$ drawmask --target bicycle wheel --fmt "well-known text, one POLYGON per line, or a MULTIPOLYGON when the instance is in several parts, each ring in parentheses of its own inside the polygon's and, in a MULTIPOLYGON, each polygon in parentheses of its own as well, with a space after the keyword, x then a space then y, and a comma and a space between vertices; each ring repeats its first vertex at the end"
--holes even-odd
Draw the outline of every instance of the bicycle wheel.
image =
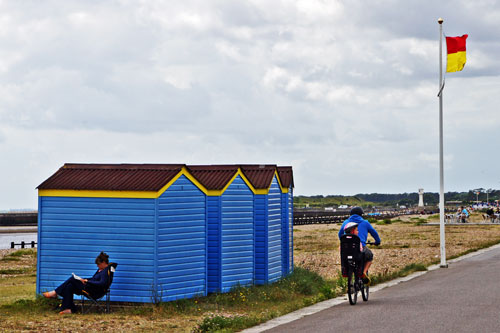
POLYGON ((363 301, 368 301, 369 295, 369 286, 365 285, 361 281, 362 285, 361 292, 363 301))
POLYGON ((356 277, 355 273, 351 267, 348 272, 348 294, 349 302, 351 305, 355 305, 357 301, 357 291, 358 293, 356 282, 356 277))

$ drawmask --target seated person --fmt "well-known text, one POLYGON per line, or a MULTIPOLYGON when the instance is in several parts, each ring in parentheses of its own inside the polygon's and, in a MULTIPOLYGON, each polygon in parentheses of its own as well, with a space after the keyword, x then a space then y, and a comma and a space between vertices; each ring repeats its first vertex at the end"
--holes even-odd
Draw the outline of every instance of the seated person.
POLYGON ((486 210, 485 214, 482 214, 483 220, 489 220, 493 221, 496 217, 494 213, 493 207, 492 209, 491 207, 486 210))
POLYGON ((82 295, 82 291, 84 290, 89 293, 92 297, 100 297, 105 293, 108 282, 108 277, 107 270, 109 263, 109 256, 102 251, 95 260, 98 269, 92 278, 82 279, 78 279, 72 276, 53 291, 45 292, 42 295, 47 298, 56 298, 60 295, 63 299, 60 314, 70 314, 76 310, 75 306, 73 302, 73 294, 82 295))

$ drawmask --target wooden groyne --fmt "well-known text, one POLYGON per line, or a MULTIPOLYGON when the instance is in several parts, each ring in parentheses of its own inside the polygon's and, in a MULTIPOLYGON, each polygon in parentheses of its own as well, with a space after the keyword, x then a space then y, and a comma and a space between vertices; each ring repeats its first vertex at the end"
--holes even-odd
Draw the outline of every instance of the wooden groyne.
MULTIPOLYGON (((328 211, 322 210, 300 209, 295 209, 293 213, 293 224, 296 225, 319 224, 324 224, 341 223, 346 220, 350 216, 348 211, 328 211)), ((367 214, 362 217, 366 218, 383 219, 396 217, 402 215, 403 213, 396 211, 384 211, 386 212, 377 213, 373 215, 369 215, 367 214)))
POLYGON ((27 213, 0 213, 0 226, 37 226, 37 220, 38 216, 37 212, 31 212, 27 213))

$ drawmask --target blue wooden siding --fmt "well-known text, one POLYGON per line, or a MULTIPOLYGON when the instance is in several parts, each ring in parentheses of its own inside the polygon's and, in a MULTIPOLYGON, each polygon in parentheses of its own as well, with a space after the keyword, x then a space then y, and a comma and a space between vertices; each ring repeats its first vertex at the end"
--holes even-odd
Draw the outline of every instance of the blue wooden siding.
POLYGON ((268 194, 268 247, 267 256, 268 282, 272 283, 278 280, 282 275, 282 250, 281 246, 282 242, 281 221, 281 191, 276 177, 274 177, 268 194))
POLYGON ((290 186, 288 194, 289 201, 288 202, 288 209, 289 229, 289 233, 288 237, 289 241, 289 272, 293 272, 294 267, 293 248, 293 190, 290 186))
POLYGON ((206 197, 186 176, 182 176, 158 198, 158 206, 157 257, 157 268, 158 272, 157 279, 157 296, 162 302, 180 299, 206 295, 207 274, 206 223, 206 197))
POLYGON ((289 193, 281 193, 281 223, 282 229, 282 273, 285 277, 289 272, 289 245, 290 241, 289 236, 289 230, 288 205, 289 201, 288 199, 289 193))
POLYGON ((268 243, 268 235, 267 237, 268 224, 267 195, 254 195, 254 209, 255 231, 255 284, 265 284, 268 279, 267 263, 268 243))
POLYGON ((273 282, 279 279, 282 275, 282 220, 281 191, 276 178, 274 176, 268 195, 255 195, 254 213, 255 215, 255 284, 263 284, 273 282))
POLYGON ((110 261, 119 263, 111 293, 111 301, 150 302, 154 280, 154 246, 155 200, 149 199, 77 198, 79 197, 40 197, 39 204, 40 221, 39 226, 38 263, 37 276, 38 284, 37 289, 38 293, 53 289, 70 277, 72 272, 83 277, 91 277, 96 271, 95 259, 102 250, 110 256, 110 261))
POLYGON ((248 285, 253 283, 254 273, 254 235, 253 212, 253 194, 241 177, 237 176, 222 195, 221 200, 221 278, 221 292, 227 292, 235 285, 248 285))
MULTIPOLYGON (((41 241, 41 229, 42 231, 41 225, 42 205, 42 197, 38 197, 38 205, 37 224, 38 228, 37 237, 37 243, 38 247, 37 252, 37 267, 41 261, 41 255, 40 257, 41 251, 40 247, 41 241)), ((37 268, 36 285, 36 291, 39 295, 40 291, 40 273, 39 275, 40 270, 38 266, 37 268)))
POLYGON ((220 292, 221 288, 221 245, 220 247, 221 242, 220 238, 221 234, 220 230, 221 214, 221 197, 215 196, 206 196, 207 204, 207 219, 208 225, 207 242, 208 240, 207 254, 208 258, 207 263, 208 285, 207 286, 208 292, 220 292))

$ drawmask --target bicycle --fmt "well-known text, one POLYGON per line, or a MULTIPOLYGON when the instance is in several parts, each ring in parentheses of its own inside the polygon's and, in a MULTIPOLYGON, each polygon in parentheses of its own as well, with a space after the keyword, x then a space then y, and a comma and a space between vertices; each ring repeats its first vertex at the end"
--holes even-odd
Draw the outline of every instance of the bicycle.
MULTIPOLYGON (((369 286, 364 284, 362 279, 364 264, 363 256, 360 247, 361 242, 358 236, 349 234, 345 234, 340 238, 341 250, 341 260, 342 276, 348 278, 348 293, 349 303, 354 306, 357 302, 357 296, 359 291, 361 291, 363 301, 368 301, 369 295, 369 286)), ((373 245, 376 243, 368 242, 367 244, 373 245)))

